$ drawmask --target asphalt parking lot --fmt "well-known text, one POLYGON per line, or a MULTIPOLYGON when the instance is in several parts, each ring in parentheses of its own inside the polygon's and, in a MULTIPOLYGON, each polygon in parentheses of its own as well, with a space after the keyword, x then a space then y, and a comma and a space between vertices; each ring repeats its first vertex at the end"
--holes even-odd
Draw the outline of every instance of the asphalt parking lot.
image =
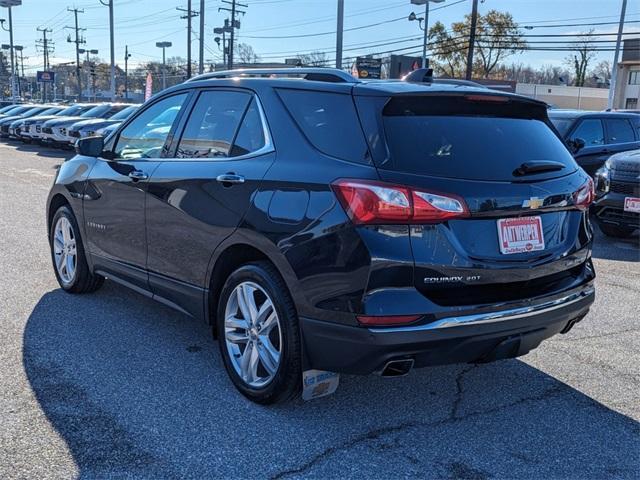
POLYGON ((459 365, 413 371, 407 378, 343 377, 336 393, 328 398, 268 408, 249 403, 230 385, 208 327, 110 282, 94 295, 76 296, 65 294, 57 286, 50 263, 44 217, 46 194, 65 152, 4 141, 0 149, 0 478, 136 477, 227 478, 398 478, 413 477, 474 479, 497 478, 640 478, 640 236, 623 241, 609 239, 597 232, 594 255, 597 272, 597 300, 590 314, 567 335, 555 337, 527 356, 485 365, 459 365))

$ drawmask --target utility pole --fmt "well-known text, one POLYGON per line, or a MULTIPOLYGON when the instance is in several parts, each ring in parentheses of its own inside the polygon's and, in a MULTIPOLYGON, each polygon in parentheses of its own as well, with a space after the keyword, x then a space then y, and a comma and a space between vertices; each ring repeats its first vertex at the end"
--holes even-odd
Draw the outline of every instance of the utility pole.
POLYGON ((109 10, 110 39, 110 92, 111 100, 115 102, 116 98, 115 73, 115 60, 114 37, 114 21, 113 4, 113 0, 107 0, 107 3, 105 3, 101 0, 100 3, 105 6, 108 6, 109 10))
POLYGON ((344 0, 338 0, 337 7, 337 19, 336 42, 336 69, 342 69, 343 38, 344 20, 344 0))
MULTIPOLYGON (((38 27, 36 31, 41 32, 43 36, 42 40, 36 41, 36 46, 42 48, 43 58, 43 67, 45 71, 49 71, 49 53, 51 53, 52 49, 49 45, 49 40, 47 37, 47 33, 52 33, 52 30, 45 27, 44 28, 38 27)), ((42 83, 42 101, 45 102, 47 101, 47 83, 42 83)))
POLYGON ((192 77, 192 73, 191 50, 192 34, 192 23, 191 19, 199 14, 191 9, 192 5, 192 0, 188 0, 187 5, 187 9, 177 7, 176 10, 186 12, 186 15, 182 16, 181 15, 181 19, 187 19, 187 79, 192 77))
POLYGON ((478 0, 473 0, 471 26, 469 41, 469 46, 468 51, 466 71, 466 79, 470 81, 472 77, 473 63, 474 48, 476 32, 477 18, 478 0))
POLYGON ((231 5, 231 8, 225 7, 219 7, 218 10, 219 11, 223 10, 231 13, 231 18, 229 46, 227 57, 228 69, 233 69, 233 63, 235 39, 235 29, 240 27, 240 22, 236 19, 236 15, 240 14, 244 15, 246 12, 238 9, 237 7, 247 8, 248 5, 239 3, 237 0, 220 0, 226 4, 231 5))
POLYGON ((78 102, 82 101, 82 83, 81 78, 80 55, 80 45, 86 43, 86 40, 80 36, 80 31, 83 31, 87 29, 80 29, 78 25, 78 13, 84 13, 84 10, 80 10, 76 8, 67 8, 67 11, 74 13, 75 23, 75 27, 64 27, 67 28, 71 28, 75 30, 75 40, 72 40, 70 36, 68 37, 67 42, 71 43, 75 43, 76 53, 76 74, 78 86, 78 102))
POLYGON ((613 64, 612 66, 610 84, 608 99, 608 109, 612 109, 613 105, 616 87, 619 56, 620 49, 624 24, 625 15, 626 11, 627 0, 622 0, 622 6, 617 37, 613 64))
POLYGON ((205 0, 200 0, 200 12, 199 38, 199 68, 198 70, 199 74, 203 74, 204 70, 204 54, 205 22, 205 0))
POLYGON ((128 61, 131 56, 131 55, 128 51, 128 45, 126 45, 125 48, 125 55, 124 59, 125 65, 125 75, 124 82, 125 98, 127 101, 129 97, 128 80, 128 61))

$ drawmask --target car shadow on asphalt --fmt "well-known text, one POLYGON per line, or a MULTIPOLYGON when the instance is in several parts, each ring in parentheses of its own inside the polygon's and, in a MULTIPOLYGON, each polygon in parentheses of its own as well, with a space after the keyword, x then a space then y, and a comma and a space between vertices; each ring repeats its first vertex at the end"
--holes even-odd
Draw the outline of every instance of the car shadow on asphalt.
POLYGON ((638 423, 522 361, 509 360, 483 365, 458 365, 417 370, 402 378, 359 377, 343 376, 336 394, 307 403, 298 400, 282 406, 268 407, 256 406, 237 393, 227 377, 208 327, 107 281, 102 289, 93 295, 70 295, 56 289, 44 295, 32 311, 24 332, 23 359, 26 375, 43 412, 64 441, 77 466, 80 479, 106 476, 232 478, 348 477, 393 478, 412 476, 451 478, 527 477, 532 478, 576 478, 633 477, 638 471, 638 423))
POLYGON ((636 230, 631 237, 625 238, 614 238, 606 236, 602 233, 597 225, 594 225, 594 233, 595 237, 592 254, 594 258, 609 260, 629 262, 640 262, 640 230, 636 230))
POLYGON ((37 156, 49 158, 58 158, 62 161, 68 160, 74 156, 75 152, 71 150, 60 150, 51 148, 37 144, 30 144, 14 140, 7 142, 15 147, 18 151, 35 154, 37 156))

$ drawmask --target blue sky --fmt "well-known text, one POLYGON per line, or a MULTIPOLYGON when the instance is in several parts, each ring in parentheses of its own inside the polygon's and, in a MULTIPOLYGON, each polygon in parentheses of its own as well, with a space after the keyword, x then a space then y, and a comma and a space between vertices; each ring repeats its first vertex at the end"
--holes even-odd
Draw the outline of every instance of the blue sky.
MULTIPOLYGON (((264 61, 275 61, 313 50, 325 50, 334 59, 335 39, 336 0, 245 0, 247 14, 240 17, 242 24, 238 41, 251 44, 264 61)), ((79 17, 80 26, 86 28, 86 47, 99 50, 99 57, 109 60, 108 9, 97 0, 79 0, 75 3, 62 0, 23 0, 23 5, 13 9, 14 42, 25 46, 25 70, 34 70, 42 67, 42 55, 36 52, 35 40, 42 37, 35 29, 44 25, 54 30, 51 36, 55 42, 55 52, 52 56, 52 63, 75 60, 74 43, 67 43, 67 35, 73 32, 63 27, 73 25, 73 16, 66 8, 75 6, 85 10, 79 17)), ((186 7, 187 0, 115 0, 116 38, 116 62, 122 65, 126 43, 132 56, 130 65, 161 59, 161 52, 154 42, 164 40, 174 43, 166 54, 186 57, 186 20, 182 20, 176 6, 186 7)), ((345 0, 345 29, 361 27, 344 33, 345 56, 370 53, 415 46, 419 50, 421 32, 416 23, 405 20, 411 11, 421 14, 422 7, 411 5, 409 0, 345 0), (397 42, 386 46, 371 46, 391 41, 397 42)), ((525 33, 534 34, 564 33, 573 34, 588 30, 589 26, 547 27, 551 25, 617 21, 622 0, 486 0, 478 6, 481 13, 491 9, 510 12, 518 23, 535 27, 525 33)), ((223 6, 221 0, 205 0, 205 60, 220 60, 220 53, 213 39, 213 28, 221 25, 226 17, 225 12, 218 12, 218 7, 223 6)), ((441 4, 431 4, 430 24, 439 20, 447 25, 462 18, 471 8, 471 0, 447 0, 441 4)), ((528 51, 508 59, 536 66, 543 64, 561 64, 567 52, 528 51)), ((626 26, 627 31, 640 31, 640 0, 628 0, 626 21, 635 21, 626 26)), ((199 19, 195 18, 192 54, 197 60, 199 19)), ((598 33, 617 32, 616 25, 593 26, 598 33)), ((9 43, 9 33, 0 31, 0 42, 9 43)), ((599 59, 613 59, 613 52, 601 52, 599 59)), ((199 9, 199 0, 193 0, 193 10, 199 9)), ((0 18, 6 18, 6 9, 0 9, 0 18)), ((603 36, 602 40, 612 40, 614 36, 603 36)))

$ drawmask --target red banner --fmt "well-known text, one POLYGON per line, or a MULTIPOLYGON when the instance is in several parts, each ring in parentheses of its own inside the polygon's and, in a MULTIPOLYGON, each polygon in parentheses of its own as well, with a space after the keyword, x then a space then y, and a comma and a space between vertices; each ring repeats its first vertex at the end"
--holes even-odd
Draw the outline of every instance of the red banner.
POLYGON ((152 95, 152 88, 153 80, 150 71, 147 75, 146 79, 145 94, 145 101, 149 99, 152 95))

